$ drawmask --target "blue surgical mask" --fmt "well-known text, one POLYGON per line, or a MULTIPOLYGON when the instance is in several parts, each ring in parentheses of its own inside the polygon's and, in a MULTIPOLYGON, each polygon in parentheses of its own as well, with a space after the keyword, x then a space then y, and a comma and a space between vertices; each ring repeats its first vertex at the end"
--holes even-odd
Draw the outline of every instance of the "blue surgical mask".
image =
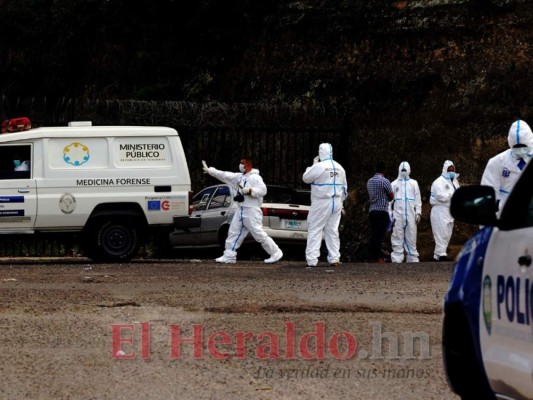
POLYGON ((245 168, 244 164, 240 163, 242 164, 239 164, 239 170, 242 174, 243 172, 244 174, 245 168))
POLYGON ((19 167, 21 165, 21 161, 19 160, 13 160, 13 161, 15 167, 19 167))
POLYGON ((448 174, 449 178, 453 180, 455 178, 456 174, 455 172, 451 171, 452 172, 448 172, 448 174))

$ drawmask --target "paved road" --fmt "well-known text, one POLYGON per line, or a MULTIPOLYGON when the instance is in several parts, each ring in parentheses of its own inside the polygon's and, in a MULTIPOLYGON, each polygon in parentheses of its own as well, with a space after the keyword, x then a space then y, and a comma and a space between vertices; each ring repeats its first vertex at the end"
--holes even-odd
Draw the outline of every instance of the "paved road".
POLYGON ((88 260, 72 259, 61 263, 37 261, 33 265, 6 260, 0 261, 0 399, 52 398, 93 399, 172 398, 217 399, 226 398, 249 399, 456 399, 448 389, 443 371, 440 345, 442 300, 452 271, 452 263, 429 263, 394 265, 344 264, 339 268, 306 269, 303 262, 287 261, 272 266, 250 260, 223 266, 200 260, 121 264, 92 264, 88 260))

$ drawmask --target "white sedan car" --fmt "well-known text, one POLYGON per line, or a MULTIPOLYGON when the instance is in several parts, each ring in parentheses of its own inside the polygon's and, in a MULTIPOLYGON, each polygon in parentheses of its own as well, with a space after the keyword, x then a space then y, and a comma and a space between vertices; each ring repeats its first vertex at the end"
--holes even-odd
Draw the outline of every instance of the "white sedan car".
POLYGON ((496 214, 495 191, 488 186, 471 186, 457 189, 452 200, 451 213, 458 220, 484 226, 469 239, 458 256, 449 288, 445 298, 443 329, 443 348, 446 371, 451 388, 464 399, 533 399, 533 269, 532 265, 533 240, 533 163, 529 163, 510 195, 498 220, 496 214))

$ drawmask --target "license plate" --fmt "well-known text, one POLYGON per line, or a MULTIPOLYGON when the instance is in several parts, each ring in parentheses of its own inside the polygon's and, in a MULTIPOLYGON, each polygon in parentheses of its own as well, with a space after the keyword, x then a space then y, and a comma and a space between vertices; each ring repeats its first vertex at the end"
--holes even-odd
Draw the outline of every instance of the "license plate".
POLYGON ((303 229, 302 222, 301 220, 285 220, 285 227, 286 229, 297 230, 301 230, 303 229))

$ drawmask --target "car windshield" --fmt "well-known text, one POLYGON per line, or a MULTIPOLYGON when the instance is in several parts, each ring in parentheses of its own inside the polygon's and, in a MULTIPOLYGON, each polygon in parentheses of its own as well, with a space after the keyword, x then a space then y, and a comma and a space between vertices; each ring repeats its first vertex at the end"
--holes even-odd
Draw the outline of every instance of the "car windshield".
POLYGON ((293 204, 305 205, 309 206, 311 204, 310 193, 309 191, 291 189, 291 188, 275 186, 267 186, 267 193, 265 196, 263 201, 266 203, 293 204))

